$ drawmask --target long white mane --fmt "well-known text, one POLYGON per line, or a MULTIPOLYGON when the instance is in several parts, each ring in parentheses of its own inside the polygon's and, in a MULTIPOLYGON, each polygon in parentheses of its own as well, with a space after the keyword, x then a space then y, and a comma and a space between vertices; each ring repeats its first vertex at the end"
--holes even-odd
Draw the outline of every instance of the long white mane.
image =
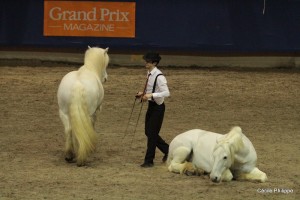
POLYGON ((225 146, 225 149, 230 152, 232 162, 234 159, 235 153, 244 148, 244 145, 242 137, 243 135, 241 128, 236 126, 231 129, 229 133, 228 133, 223 137, 218 140, 216 145, 215 148, 216 149, 221 146, 225 146))
POLYGON ((90 47, 86 50, 84 60, 84 67, 94 72, 98 75, 100 75, 101 82, 103 82, 106 75, 106 69, 108 65, 110 59, 109 58, 108 53, 107 53, 109 48, 104 49, 96 47, 90 47))
POLYGON ((95 66, 93 65, 102 66, 107 66, 109 62, 109 57, 107 56, 106 58, 107 51, 108 53, 108 48, 104 49, 100 48, 94 48, 90 47, 86 50, 84 60, 84 65, 87 66, 95 66))

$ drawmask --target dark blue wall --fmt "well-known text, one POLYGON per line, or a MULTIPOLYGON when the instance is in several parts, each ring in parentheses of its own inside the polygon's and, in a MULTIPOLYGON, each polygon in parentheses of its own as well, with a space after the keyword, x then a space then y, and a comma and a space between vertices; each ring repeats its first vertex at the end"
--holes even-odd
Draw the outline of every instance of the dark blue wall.
POLYGON ((108 46, 112 49, 125 50, 142 50, 149 49, 192 52, 205 52, 218 53, 227 52, 262 53, 269 52, 274 53, 279 52, 292 53, 299 52, 300 48, 300 0, 266 0, 265 14, 263 14, 264 0, 196 0, 192 1, 176 0, 140 0, 136 1, 136 38, 106 38, 84 37, 43 37, 43 0, 11 0, 0 2, 0 43, 1 47, 7 47, 11 46, 22 47, 26 46, 51 47, 72 47, 84 48, 88 45, 108 46))

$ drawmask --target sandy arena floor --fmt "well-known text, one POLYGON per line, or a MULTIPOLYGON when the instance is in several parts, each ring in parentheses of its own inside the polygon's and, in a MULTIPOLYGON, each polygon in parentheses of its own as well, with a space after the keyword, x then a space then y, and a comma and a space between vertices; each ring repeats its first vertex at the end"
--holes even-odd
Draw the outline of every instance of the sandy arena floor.
MULTIPOLYGON (((154 168, 144 169, 139 167, 143 160, 146 144, 146 138, 143 131, 146 106, 143 107, 142 116, 135 135, 132 134, 134 126, 130 126, 129 134, 122 140, 131 109, 135 92, 143 87, 145 72, 144 68, 111 67, 108 69, 109 79, 105 86, 105 98, 102 112, 97 115, 96 130, 99 134, 96 152, 90 156, 87 167, 77 167, 75 163, 69 164, 64 161, 64 140, 63 127, 58 116, 56 93, 60 80, 67 72, 77 69, 77 66, 56 66, 34 67, 23 66, 15 67, 0 67, 0 200, 15 199, 55 199, 59 200, 78 199, 88 200, 109 199, 143 200, 200 199, 300 199, 299 191, 300 119, 300 72, 292 69, 256 70, 243 70, 164 68, 162 69, 168 80, 171 96, 166 101, 166 114, 161 134, 168 143, 178 134, 190 129, 198 128, 226 134, 232 126, 239 125, 254 144, 258 155, 258 167, 268 175, 268 182, 262 183, 232 181, 227 183, 214 184, 205 176, 186 176, 168 172, 166 166, 161 163, 162 154, 158 151, 154 168), (277 193, 277 188, 282 190, 277 193)), ((140 105, 137 105, 133 118, 136 119, 140 105)))

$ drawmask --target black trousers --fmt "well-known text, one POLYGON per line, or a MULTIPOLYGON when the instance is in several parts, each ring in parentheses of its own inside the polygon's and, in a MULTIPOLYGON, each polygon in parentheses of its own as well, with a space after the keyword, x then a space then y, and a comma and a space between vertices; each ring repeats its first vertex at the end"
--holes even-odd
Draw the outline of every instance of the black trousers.
POLYGON ((145 133, 147 137, 147 151, 145 157, 145 163, 153 163, 153 161, 155 157, 155 153, 156 147, 164 154, 168 154, 169 146, 159 135, 159 134, 163 121, 165 109, 165 105, 164 103, 160 105, 157 104, 153 101, 149 101, 148 108, 146 115, 145 122, 145 133))

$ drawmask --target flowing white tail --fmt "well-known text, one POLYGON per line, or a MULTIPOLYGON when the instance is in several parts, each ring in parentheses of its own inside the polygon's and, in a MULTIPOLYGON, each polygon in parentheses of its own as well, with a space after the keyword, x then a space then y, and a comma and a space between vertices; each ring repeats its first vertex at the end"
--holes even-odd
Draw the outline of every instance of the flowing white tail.
POLYGON ((66 138, 65 159, 68 162, 73 162, 73 159, 76 158, 78 167, 84 165, 89 154, 95 150, 96 142, 96 134, 94 127, 96 117, 96 113, 100 108, 102 104, 104 96, 104 89, 102 84, 107 80, 107 76, 106 69, 109 62, 108 48, 104 49, 96 47, 89 47, 85 54, 84 63, 77 71, 70 72, 64 76, 58 88, 57 96, 58 100, 60 118, 64 125, 66 138))
POLYGON ((78 144, 74 146, 77 153, 76 158, 77 156, 77 165, 81 166, 86 162, 87 156, 95 150, 96 134, 93 125, 91 117, 89 115, 86 103, 84 97, 84 89, 81 84, 77 82, 74 88, 73 93, 73 97, 71 101, 69 112, 70 120, 73 136, 75 136, 76 140, 73 144, 78 144))

